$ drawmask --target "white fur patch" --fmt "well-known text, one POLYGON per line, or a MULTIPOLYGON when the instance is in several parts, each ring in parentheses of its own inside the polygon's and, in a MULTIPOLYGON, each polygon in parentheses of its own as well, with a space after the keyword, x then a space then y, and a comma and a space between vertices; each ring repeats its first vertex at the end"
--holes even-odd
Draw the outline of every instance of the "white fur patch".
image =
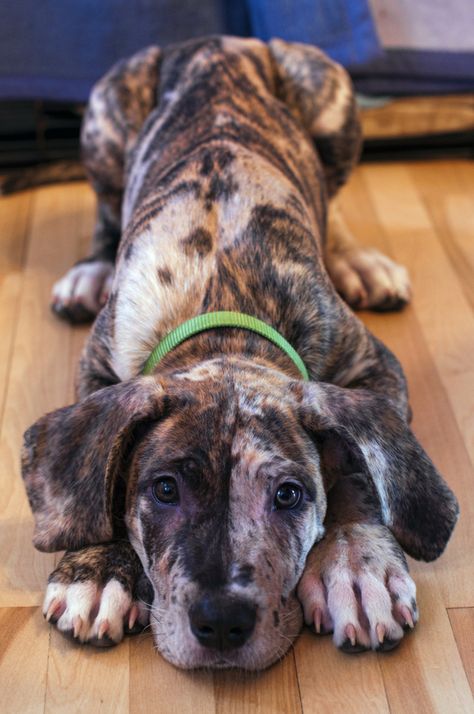
POLYGON ((89 581, 83 582, 73 583, 68 586, 66 592, 66 608, 57 623, 58 629, 65 632, 74 631, 76 636, 82 641, 87 641, 90 626, 89 622, 90 614, 96 603, 98 595, 98 590, 96 584, 89 581))
POLYGON ((106 261, 95 261, 82 263, 73 267, 58 281, 53 285, 51 300, 54 306, 61 308, 72 308, 76 305, 81 305, 95 315, 105 303, 111 287, 114 269, 113 263, 106 261))
POLYGON ((391 524, 391 515, 388 503, 387 495, 385 487, 385 483, 387 468, 387 461, 382 449, 375 441, 369 441, 365 442, 359 439, 358 443, 371 474, 374 479, 380 501, 382 513, 382 517, 385 524, 391 524))
MULTIPOLYGON (((66 633, 72 632, 76 638, 83 642, 87 642, 105 635, 114 642, 119 642, 123 638, 124 622, 133 604, 132 598, 117 580, 111 579, 102 590, 95 582, 89 580, 67 584, 53 582, 48 585, 43 605, 43 613, 49 619, 54 616, 58 618, 56 623, 59 630, 66 633)), ((140 610, 140 622, 144 623, 144 613, 140 610)))
POLYGON ((170 330, 193 315, 202 301, 207 282, 211 274, 214 262, 213 252, 202 258, 197 252, 193 258, 185 254, 179 243, 197 228, 208 229, 195 203, 184 206, 182 200, 175 199, 166 206, 159 217, 139 236, 134 239, 132 258, 118 267, 116 281, 118 289, 116 306, 115 343, 113 351, 113 368, 121 380, 130 379, 140 371, 153 348, 170 330), (168 271, 172 277, 171 283, 161 280, 159 270, 168 271))
POLYGON ((132 603, 130 595, 126 592, 121 584, 116 580, 112 579, 106 585, 101 595, 99 610, 89 632, 89 637, 94 637, 98 636, 101 626, 107 626, 106 633, 114 642, 120 641, 123 636, 123 630, 124 620, 126 615, 130 609, 132 603))

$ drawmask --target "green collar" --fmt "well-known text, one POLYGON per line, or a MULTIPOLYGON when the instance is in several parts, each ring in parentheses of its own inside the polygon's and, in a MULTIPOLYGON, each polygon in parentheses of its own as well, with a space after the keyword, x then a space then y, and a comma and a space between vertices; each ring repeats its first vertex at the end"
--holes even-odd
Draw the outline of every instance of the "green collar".
POLYGON ((146 362, 142 373, 146 375, 150 374, 158 363, 172 350, 190 337, 201 332, 222 327, 234 327, 252 331, 264 337, 280 348, 294 363, 305 381, 309 381, 309 374, 303 361, 296 351, 282 335, 272 327, 257 318, 241 313, 229 311, 217 311, 196 316, 178 326, 166 335, 164 339, 155 347, 146 362))

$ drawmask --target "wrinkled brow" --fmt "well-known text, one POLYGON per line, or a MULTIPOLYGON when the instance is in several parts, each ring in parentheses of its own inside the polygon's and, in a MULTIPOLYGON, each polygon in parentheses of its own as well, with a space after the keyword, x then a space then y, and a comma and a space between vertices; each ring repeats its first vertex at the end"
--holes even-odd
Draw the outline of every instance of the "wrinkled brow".
POLYGON ((143 470, 138 490, 142 492, 158 477, 166 475, 175 475, 179 474, 189 486, 197 489, 207 481, 206 474, 210 473, 212 467, 208 455, 204 450, 198 448, 190 450, 183 450, 178 453, 171 454, 164 457, 154 454, 149 454, 143 470))
POLYGON ((260 464, 256 472, 256 478, 272 484, 279 480, 284 481, 294 481, 303 485, 306 489, 312 499, 316 499, 316 485, 314 479, 307 469, 293 461, 281 458, 276 458, 260 464))

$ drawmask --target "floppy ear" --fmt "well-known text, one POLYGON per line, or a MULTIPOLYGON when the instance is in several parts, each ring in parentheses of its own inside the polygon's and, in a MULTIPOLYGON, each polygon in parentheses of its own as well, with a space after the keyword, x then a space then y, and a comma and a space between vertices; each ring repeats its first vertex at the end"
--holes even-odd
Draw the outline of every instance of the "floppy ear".
POLYGON ((114 533, 114 501, 117 478, 127 441, 133 435, 133 427, 144 420, 156 420, 162 415, 166 400, 163 389, 152 376, 140 378, 101 389, 80 402, 45 415, 25 432, 22 454, 22 474, 31 508, 35 518, 34 545, 40 550, 49 552, 66 549, 77 549, 86 545, 110 540, 114 533))
POLYGON ((325 170, 328 193, 330 198, 346 180, 353 166, 359 158, 361 145, 361 132, 351 80, 343 67, 331 60, 325 53, 313 46, 274 39, 269 42, 270 52, 273 58, 277 79, 277 95, 288 107, 297 120, 302 124, 313 138, 325 170))
POLYGON ((329 459, 355 471, 363 470, 372 481, 379 498, 383 522, 388 526, 404 550, 414 558, 429 561, 434 560, 442 553, 456 523, 459 511, 456 499, 407 425, 387 399, 363 389, 345 389, 333 385, 310 383, 304 387, 301 418, 306 429, 316 440, 325 433, 336 434, 340 439, 330 438, 329 448, 339 450, 339 454, 329 459))

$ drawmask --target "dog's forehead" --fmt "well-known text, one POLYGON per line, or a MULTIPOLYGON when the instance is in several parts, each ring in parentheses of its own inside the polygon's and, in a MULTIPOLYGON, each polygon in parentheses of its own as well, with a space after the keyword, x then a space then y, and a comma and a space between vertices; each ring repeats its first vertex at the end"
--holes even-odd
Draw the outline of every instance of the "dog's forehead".
POLYGON ((257 362, 242 361, 235 357, 225 359, 221 358, 211 359, 173 374, 174 388, 193 391, 193 387, 198 398, 202 399, 204 391, 224 400, 231 400, 239 409, 241 413, 258 413, 264 406, 279 405, 286 407, 295 407, 296 401, 301 398, 301 385, 277 370, 271 369, 257 362))
POLYGON ((222 470, 224 460, 227 468, 239 463, 254 472, 262 462, 301 459, 302 453, 308 451, 308 441, 298 419, 294 391, 289 380, 275 379, 259 368, 241 373, 235 370, 225 371, 211 364, 184 373, 172 383, 169 415, 149 433, 150 450, 155 449, 154 456, 158 458, 175 459, 197 456, 210 467, 222 470))

